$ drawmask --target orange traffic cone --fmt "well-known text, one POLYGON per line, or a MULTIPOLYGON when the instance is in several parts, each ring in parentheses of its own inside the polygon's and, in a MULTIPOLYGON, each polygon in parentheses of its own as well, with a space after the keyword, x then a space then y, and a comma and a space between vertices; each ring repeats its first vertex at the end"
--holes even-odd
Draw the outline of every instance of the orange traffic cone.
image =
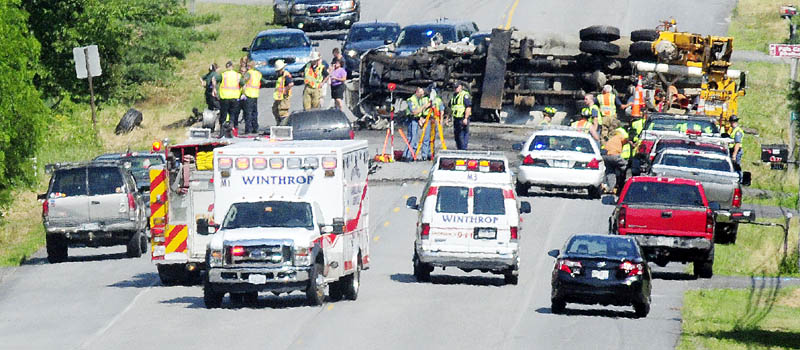
POLYGON ((642 78, 643 77, 639 76, 637 85, 634 94, 634 99, 632 108, 631 115, 635 117, 641 117, 641 105, 643 101, 643 95, 642 78))

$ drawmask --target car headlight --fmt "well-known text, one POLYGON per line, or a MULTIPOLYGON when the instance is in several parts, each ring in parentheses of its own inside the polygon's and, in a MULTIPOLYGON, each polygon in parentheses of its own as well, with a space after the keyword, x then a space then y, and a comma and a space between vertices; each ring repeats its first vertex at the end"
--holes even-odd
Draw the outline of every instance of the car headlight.
POLYGON ((355 1, 349 0, 351 1, 341 1, 340 6, 341 9, 344 10, 352 10, 355 6, 355 1))
POLYGON ((311 255, 310 257, 311 249, 304 247, 294 247, 294 266, 307 266, 311 264, 311 255))
POLYGON ((295 14, 303 14, 306 10, 306 5, 304 4, 294 4, 292 8, 292 12, 295 14))
POLYGON ((352 58, 354 58, 358 55, 357 51, 353 50, 348 50, 347 53, 348 56, 352 58))
POLYGON ((218 250, 212 249, 209 254, 209 267, 221 267, 223 263, 223 257, 222 250, 218 250))

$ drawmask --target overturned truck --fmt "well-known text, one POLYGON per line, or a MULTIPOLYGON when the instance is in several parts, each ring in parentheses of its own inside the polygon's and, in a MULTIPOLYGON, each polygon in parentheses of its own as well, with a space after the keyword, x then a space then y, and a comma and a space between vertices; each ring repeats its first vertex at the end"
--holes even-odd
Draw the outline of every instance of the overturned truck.
MULTIPOLYGON (((696 41, 689 52, 687 46, 675 41, 683 38, 664 28, 657 30, 643 30, 631 32, 634 43, 621 50, 619 45, 611 43, 620 39, 619 29, 609 26, 591 26, 580 31, 581 40, 577 48, 570 48, 553 40, 538 40, 531 35, 514 30, 494 29, 485 40, 442 44, 425 47, 410 55, 397 55, 391 45, 365 52, 361 58, 360 77, 353 82, 358 91, 358 98, 351 98, 350 106, 365 126, 383 125, 379 121, 389 114, 390 106, 404 107, 399 101, 413 94, 417 87, 435 87, 444 99, 448 99, 456 82, 464 82, 473 96, 473 114, 477 120, 496 122, 523 123, 529 120, 531 111, 540 110, 546 106, 552 106, 572 117, 583 107, 583 96, 588 93, 599 94, 605 84, 611 85, 623 102, 631 95, 640 75, 649 101, 655 96, 657 91, 669 91, 669 104, 681 108, 686 112, 697 112, 697 105, 704 89, 709 90, 708 78, 712 65, 703 63, 697 64, 697 51, 710 57, 709 62, 726 61, 723 69, 727 70, 732 46, 726 46, 726 56, 712 55, 716 51, 703 49, 712 41, 696 41)), ((721 95, 727 100, 742 95, 735 93, 721 95)))

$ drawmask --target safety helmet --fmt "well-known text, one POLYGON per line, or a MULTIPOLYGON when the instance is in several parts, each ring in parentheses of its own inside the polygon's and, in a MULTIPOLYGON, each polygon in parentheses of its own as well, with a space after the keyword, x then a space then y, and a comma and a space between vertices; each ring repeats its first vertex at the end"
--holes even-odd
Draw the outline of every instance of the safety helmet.
POLYGON ((552 116, 557 112, 557 109, 553 107, 545 107, 543 110, 543 112, 552 116))
POLYGON ((591 116, 591 110, 592 109, 584 107, 586 108, 582 108, 580 115, 583 117, 587 117, 587 118, 591 116))

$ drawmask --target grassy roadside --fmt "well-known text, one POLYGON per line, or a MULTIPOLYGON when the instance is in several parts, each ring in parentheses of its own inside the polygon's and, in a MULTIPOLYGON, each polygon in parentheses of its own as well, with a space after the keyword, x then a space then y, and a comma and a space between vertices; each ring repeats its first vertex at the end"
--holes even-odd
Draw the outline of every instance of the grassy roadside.
POLYGON ((697 290, 687 292, 684 297, 683 319, 682 323, 683 331, 678 349, 682 350, 695 349, 800 349, 800 288, 788 288, 778 289, 773 286, 756 283, 753 288, 746 290, 697 290))
POLYGON ((15 201, 4 214, 3 223, 0 227, 0 266, 16 266, 44 245, 45 241, 41 218, 41 206, 36 199, 36 194, 45 190, 49 177, 42 172, 44 164, 61 161, 76 161, 90 159, 103 152, 122 151, 129 147, 133 150, 148 149, 152 141, 166 138, 175 141, 185 138, 185 129, 182 122, 190 116, 192 107, 202 108, 204 104, 203 90, 199 82, 199 77, 206 72, 210 63, 215 62, 222 65, 230 59, 237 64, 240 57, 244 55, 240 48, 247 45, 258 32, 267 28, 266 21, 272 18, 270 6, 227 5, 199 3, 195 6, 198 14, 219 14, 220 20, 197 29, 219 33, 217 40, 203 44, 199 51, 190 53, 187 58, 176 65, 176 78, 165 87, 147 86, 151 97, 135 106, 144 116, 142 126, 125 135, 115 135, 113 131, 119 119, 130 106, 116 105, 98 105, 97 123, 98 131, 95 139, 90 125, 91 111, 87 105, 70 105, 72 112, 68 115, 54 115, 54 123, 38 156, 40 185, 36 188, 21 190, 15 194, 15 201))
MULTIPOLYGON (((793 219, 790 227, 788 243, 789 250, 783 268, 781 264, 783 259, 783 228, 776 226, 766 226, 740 225, 736 245, 715 245, 715 252, 714 273, 718 275, 763 276, 793 276, 800 277, 797 267, 798 256, 796 254, 798 235, 798 219, 793 219)), ((783 220, 771 220, 777 222, 783 223, 783 220)))

